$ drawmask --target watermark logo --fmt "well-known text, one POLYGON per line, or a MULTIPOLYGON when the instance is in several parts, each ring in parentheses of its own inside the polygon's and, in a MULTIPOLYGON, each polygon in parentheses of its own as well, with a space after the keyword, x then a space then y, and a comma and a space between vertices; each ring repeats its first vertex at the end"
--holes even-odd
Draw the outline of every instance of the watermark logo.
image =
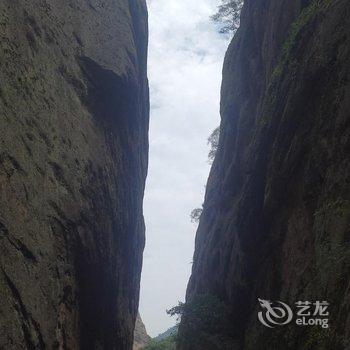
POLYGON ((263 310, 258 313, 258 317, 260 322, 265 326, 270 328, 274 328, 276 326, 280 326, 285 325, 291 322, 293 318, 293 312, 291 308, 286 304, 280 301, 273 303, 267 300, 258 299, 263 310))
POLYGON ((299 301, 295 303, 295 308, 294 313, 290 306, 280 301, 272 302, 267 300, 259 299, 258 300, 263 311, 258 312, 258 319, 263 325, 269 328, 273 328, 277 326, 283 326, 291 323, 295 314, 295 324, 299 326, 320 326, 323 328, 329 328, 329 313, 328 308, 330 304, 326 301, 318 301, 314 302, 308 301, 299 301))

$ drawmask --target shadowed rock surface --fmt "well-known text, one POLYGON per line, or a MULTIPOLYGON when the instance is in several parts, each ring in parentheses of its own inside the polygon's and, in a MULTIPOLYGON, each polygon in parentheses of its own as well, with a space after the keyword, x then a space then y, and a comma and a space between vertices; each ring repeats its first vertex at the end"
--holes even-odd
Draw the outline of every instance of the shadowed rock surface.
POLYGON ((146 328, 143 322, 139 313, 138 314, 136 320, 134 334, 134 339, 133 350, 137 350, 141 349, 146 346, 149 342, 151 338, 150 337, 147 333, 146 328))
POLYGON ((132 349, 134 323, 138 307, 139 285, 144 237, 142 202, 147 165, 148 141, 148 86, 146 74, 147 34, 147 12, 144 0, 2 0, 0 4, 0 126, 0 349, 132 349))
MULTIPOLYGON (((180 349, 231 349, 323 350, 348 348, 350 337, 350 184, 350 75, 350 1, 246 0, 242 15, 241 27, 229 47, 224 64, 221 107, 222 124, 219 147, 208 182, 203 212, 197 234, 192 274, 188 287, 187 298, 189 302, 201 294, 214 294, 224 302, 229 313, 228 331, 224 334, 229 340, 226 344, 203 342, 183 343, 180 349), (331 328, 286 326, 271 330, 258 323, 257 314, 261 309, 257 298, 283 301, 295 308, 296 301, 329 301, 331 328)), ((188 325, 184 319, 179 332, 184 336, 189 335, 197 325, 188 325)))

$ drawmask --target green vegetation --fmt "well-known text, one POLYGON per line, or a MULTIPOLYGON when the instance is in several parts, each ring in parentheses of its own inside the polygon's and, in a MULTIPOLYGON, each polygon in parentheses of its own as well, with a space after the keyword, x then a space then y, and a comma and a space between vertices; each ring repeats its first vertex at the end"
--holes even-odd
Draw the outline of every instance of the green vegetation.
POLYGON ((203 210, 203 208, 196 208, 194 209, 193 209, 190 215, 191 221, 191 222, 195 223, 199 223, 203 210))
POLYGON ((315 211, 314 216, 317 217, 325 215, 330 213, 339 217, 344 216, 349 210, 350 205, 350 201, 340 198, 339 198, 335 200, 327 203, 321 208, 315 211))
POLYGON ((152 339, 149 345, 142 349, 144 350, 175 350, 176 348, 176 336, 174 335, 164 339, 157 341, 159 340, 152 339))
MULTIPOLYGON (((220 132, 220 127, 215 128, 208 138, 207 143, 210 147, 210 150, 208 154, 208 160, 210 164, 212 164, 215 158, 218 148, 219 144, 220 132)), ((203 204, 202 207, 193 209, 190 215, 191 221, 191 222, 195 223, 199 223, 203 210, 203 204)))
POLYGON ((164 332, 160 334, 156 337, 155 336, 154 340, 159 341, 160 341, 171 336, 176 336, 178 332, 178 325, 176 325, 168 329, 164 332))
POLYGON ((234 34, 238 28, 240 24, 240 16, 244 1, 242 0, 221 0, 221 4, 218 7, 217 13, 210 17, 215 22, 221 25, 219 32, 223 34, 232 33, 234 34))
POLYGON ((314 1, 303 10, 297 19, 293 24, 288 38, 284 44, 282 51, 282 62, 285 62, 289 61, 291 51, 294 47, 297 41, 297 38, 300 32, 310 20, 314 15, 319 6, 319 1, 314 1))
POLYGON ((230 336, 230 324, 226 306, 218 297, 208 294, 196 296, 192 301, 185 303, 181 303, 166 312, 172 316, 177 316, 178 321, 182 320, 183 322, 177 338, 177 344, 184 344, 188 347, 195 343, 197 345, 202 344, 213 350, 220 349, 220 350, 232 348, 232 340, 230 336))
MULTIPOLYGON (((348 283, 347 276, 349 275, 350 267, 349 231, 350 215, 350 201, 343 198, 333 198, 325 201, 314 213, 313 229, 315 236, 315 260, 313 268, 313 280, 309 288, 309 293, 313 293, 316 285, 319 293, 322 293, 331 304, 336 304, 346 291, 348 283)), ((339 334, 334 334, 339 338, 339 334)))
POLYGON ((220 132, 220 127, 217 127, 211 134, 208 139, 206 143, 210 146, 210 150, 208 156, 209 161, 211 164, 214 160, 218 149, 219 144, 220 132))
POLYGON ((176 348, 176 339, 178 331, 178 325, 176 325, 168 329, 163 333, 158 335, 157 337, 153 338, 147 346, 142 349, 145 350, 175 350, 176 348))
MULTIPOLYGON (((309 6, 305 7, 296 20, 292 25, 291 30, 288 37, 283 46, 282 51, 281 57, 279 63, 272 74, 272 82, 281 76, 284 67, 286 67, 291 61, 291 53, 293 49, 298 41, 297 39, 299 34, 303 28, 307 25, 321 7, 322 5, 329 6, 329 1, 325 0, 313 0, 309 6)), ((293 66, 297 66, 297 62, 293 62, 293 66)))
POLYGON ((260 120, 260 126, 265 127, 269 125, 269 115, 272 111, 275 105, 277 100, 278 86, 281 80, 281 77, 285 69, 288 69, 291 80, 295 80, 297 71, 299 67, 299 61, 293 58, 292 53, 298 42, 298 38, 301 32, 315 16, 319 9, 327 7, 327 0, 313 0, 308 6, 303 9, 298 17, 291 26, 291 29, 287 38, 283 45, 279 61, 272 74, 268 91, 269 98, 267 102, 270 107, 270 112, 263 116, 260 120))
POLYGON ((179 304, 166 312, 172 316, 177 316, 179 321, 183 317, 185 317, 187 322, 193 322, 197 324, 202 324, 202 325, 211 329, 216 327, 225 314, 225 307, 224 303, 219 300, 216 296, 206 294, 197 296, 193 301, 185 303, 179 302, 179 304))
POLYGON ((348 340, 345 339, 344 336, 340 336, 337 334, 335 329, 329 329, 325 330, 321 328, 313 327, 309 332, 306 339, 306 345, 308 349, 326 350, 331 349, 346 349, 349 344, 348 340))

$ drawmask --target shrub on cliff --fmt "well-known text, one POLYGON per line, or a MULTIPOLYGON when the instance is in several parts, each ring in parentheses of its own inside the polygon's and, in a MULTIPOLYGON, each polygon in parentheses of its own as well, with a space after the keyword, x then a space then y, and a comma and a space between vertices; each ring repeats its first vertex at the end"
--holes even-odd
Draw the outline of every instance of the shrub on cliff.
POLYGON ((159 341, 152 339, 151 342, 142 350, 175 350, 176 348, 176 342, 175 340, 176 336, 171 336, 169 337, 168 337, 159 341))
POLYGON ((231 344, 231 340, 229 334, 229 320, 226 306, 218 297, 208 294, 196 296, 192 301, 185 303, 180 303, 166 312, 170 315, 178 317, 178 321, 182 321, 177 338, 177 342, 179 345, 186 344, 186 348, 190 348, 192 344, 204 344, 214 350, 219 349, 221 350, 230 348, 231 344))
POLYGON ((221 25, 219 32, 224 34, 231 33, 235 33, 238 28, 240 24, 240 18, 241 10, 243 6, 244 0, 221 0, 221 4, 218 7, 217 13, 210 17, 215 22, 221 25))
POLYGON ((210 150, 208 155, 208 159, 211 164, 214 160, 218 149, 219 144, 220 132, 220 127, 217 127, 211 134, 208 138, 207 142, 210 147, 210 150))
POLYGON ((196 208, 194 209, 193 209, 190 215, 191 221, 191 222, 195 223, 199 223, 201 215, 202 215, 203 209, 204 208, 196 208))
MULTIPOLYGON (((210 135, 208 138, 207 143, 210 147, 210 150, 208 154, 208 161, 211 165, 212 164, 215 158, 218 148, 219 144, 220 132, 220 127, 217 127, 210 135)), ((203 210, 203 204, 201 208, 196 208, 191 211, 190 216, 191 222, 195 223, 199 223, 203 210)))

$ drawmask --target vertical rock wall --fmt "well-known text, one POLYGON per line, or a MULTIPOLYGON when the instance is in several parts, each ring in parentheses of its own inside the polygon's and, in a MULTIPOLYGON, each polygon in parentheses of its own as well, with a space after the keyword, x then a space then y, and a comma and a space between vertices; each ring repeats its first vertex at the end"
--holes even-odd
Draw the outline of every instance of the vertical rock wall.
POLYGON ((146 328, 141 318, 140 314, 138 314, 136 320, 135 326, 134 337, 133 350, 139 350, 143 348, 150 342, 151 338, 147 333, 146 328))
MULTIPOLYGON (((188 286, 187 301, 192 302, 199 294, 214 294, 224 302, 229 313, 228 337, 233 341, 227 349, 316 349, 345 349, 350 339, 350 286, 349 282, 350 264, 350 81, 350 3, 346 0, 330 1, 260 0, 246 0, 242 15, 241 27, 228 49, 223 70, 221 113, 222 118, 220 145, 208 182, 203 214, 198 228, 192 275, 188 286), (257 314, 261 309, 257 298, 283 301, 292 306, 299 300, 327 300, 330 304, 330 328, 286 326, 271 330, 258 322, 257 314)), ((182 349, 216 349, 208 344, 198 342, 182 344, 182 349)), ((194 329, 184 321, 179 332, 185 334, 194 329)), ((226 349, 218 344, 217 349, 226 349)))
POLYGON ((138 307, 139 282, 144 242, 144 226, 142 214, 142 199, 147 168, 149 103, 146 72, 147 40, 147 12, 144 0, 4 0, 0 2, 0 266, 0 349, 131 349, 134 324, 138 307))

